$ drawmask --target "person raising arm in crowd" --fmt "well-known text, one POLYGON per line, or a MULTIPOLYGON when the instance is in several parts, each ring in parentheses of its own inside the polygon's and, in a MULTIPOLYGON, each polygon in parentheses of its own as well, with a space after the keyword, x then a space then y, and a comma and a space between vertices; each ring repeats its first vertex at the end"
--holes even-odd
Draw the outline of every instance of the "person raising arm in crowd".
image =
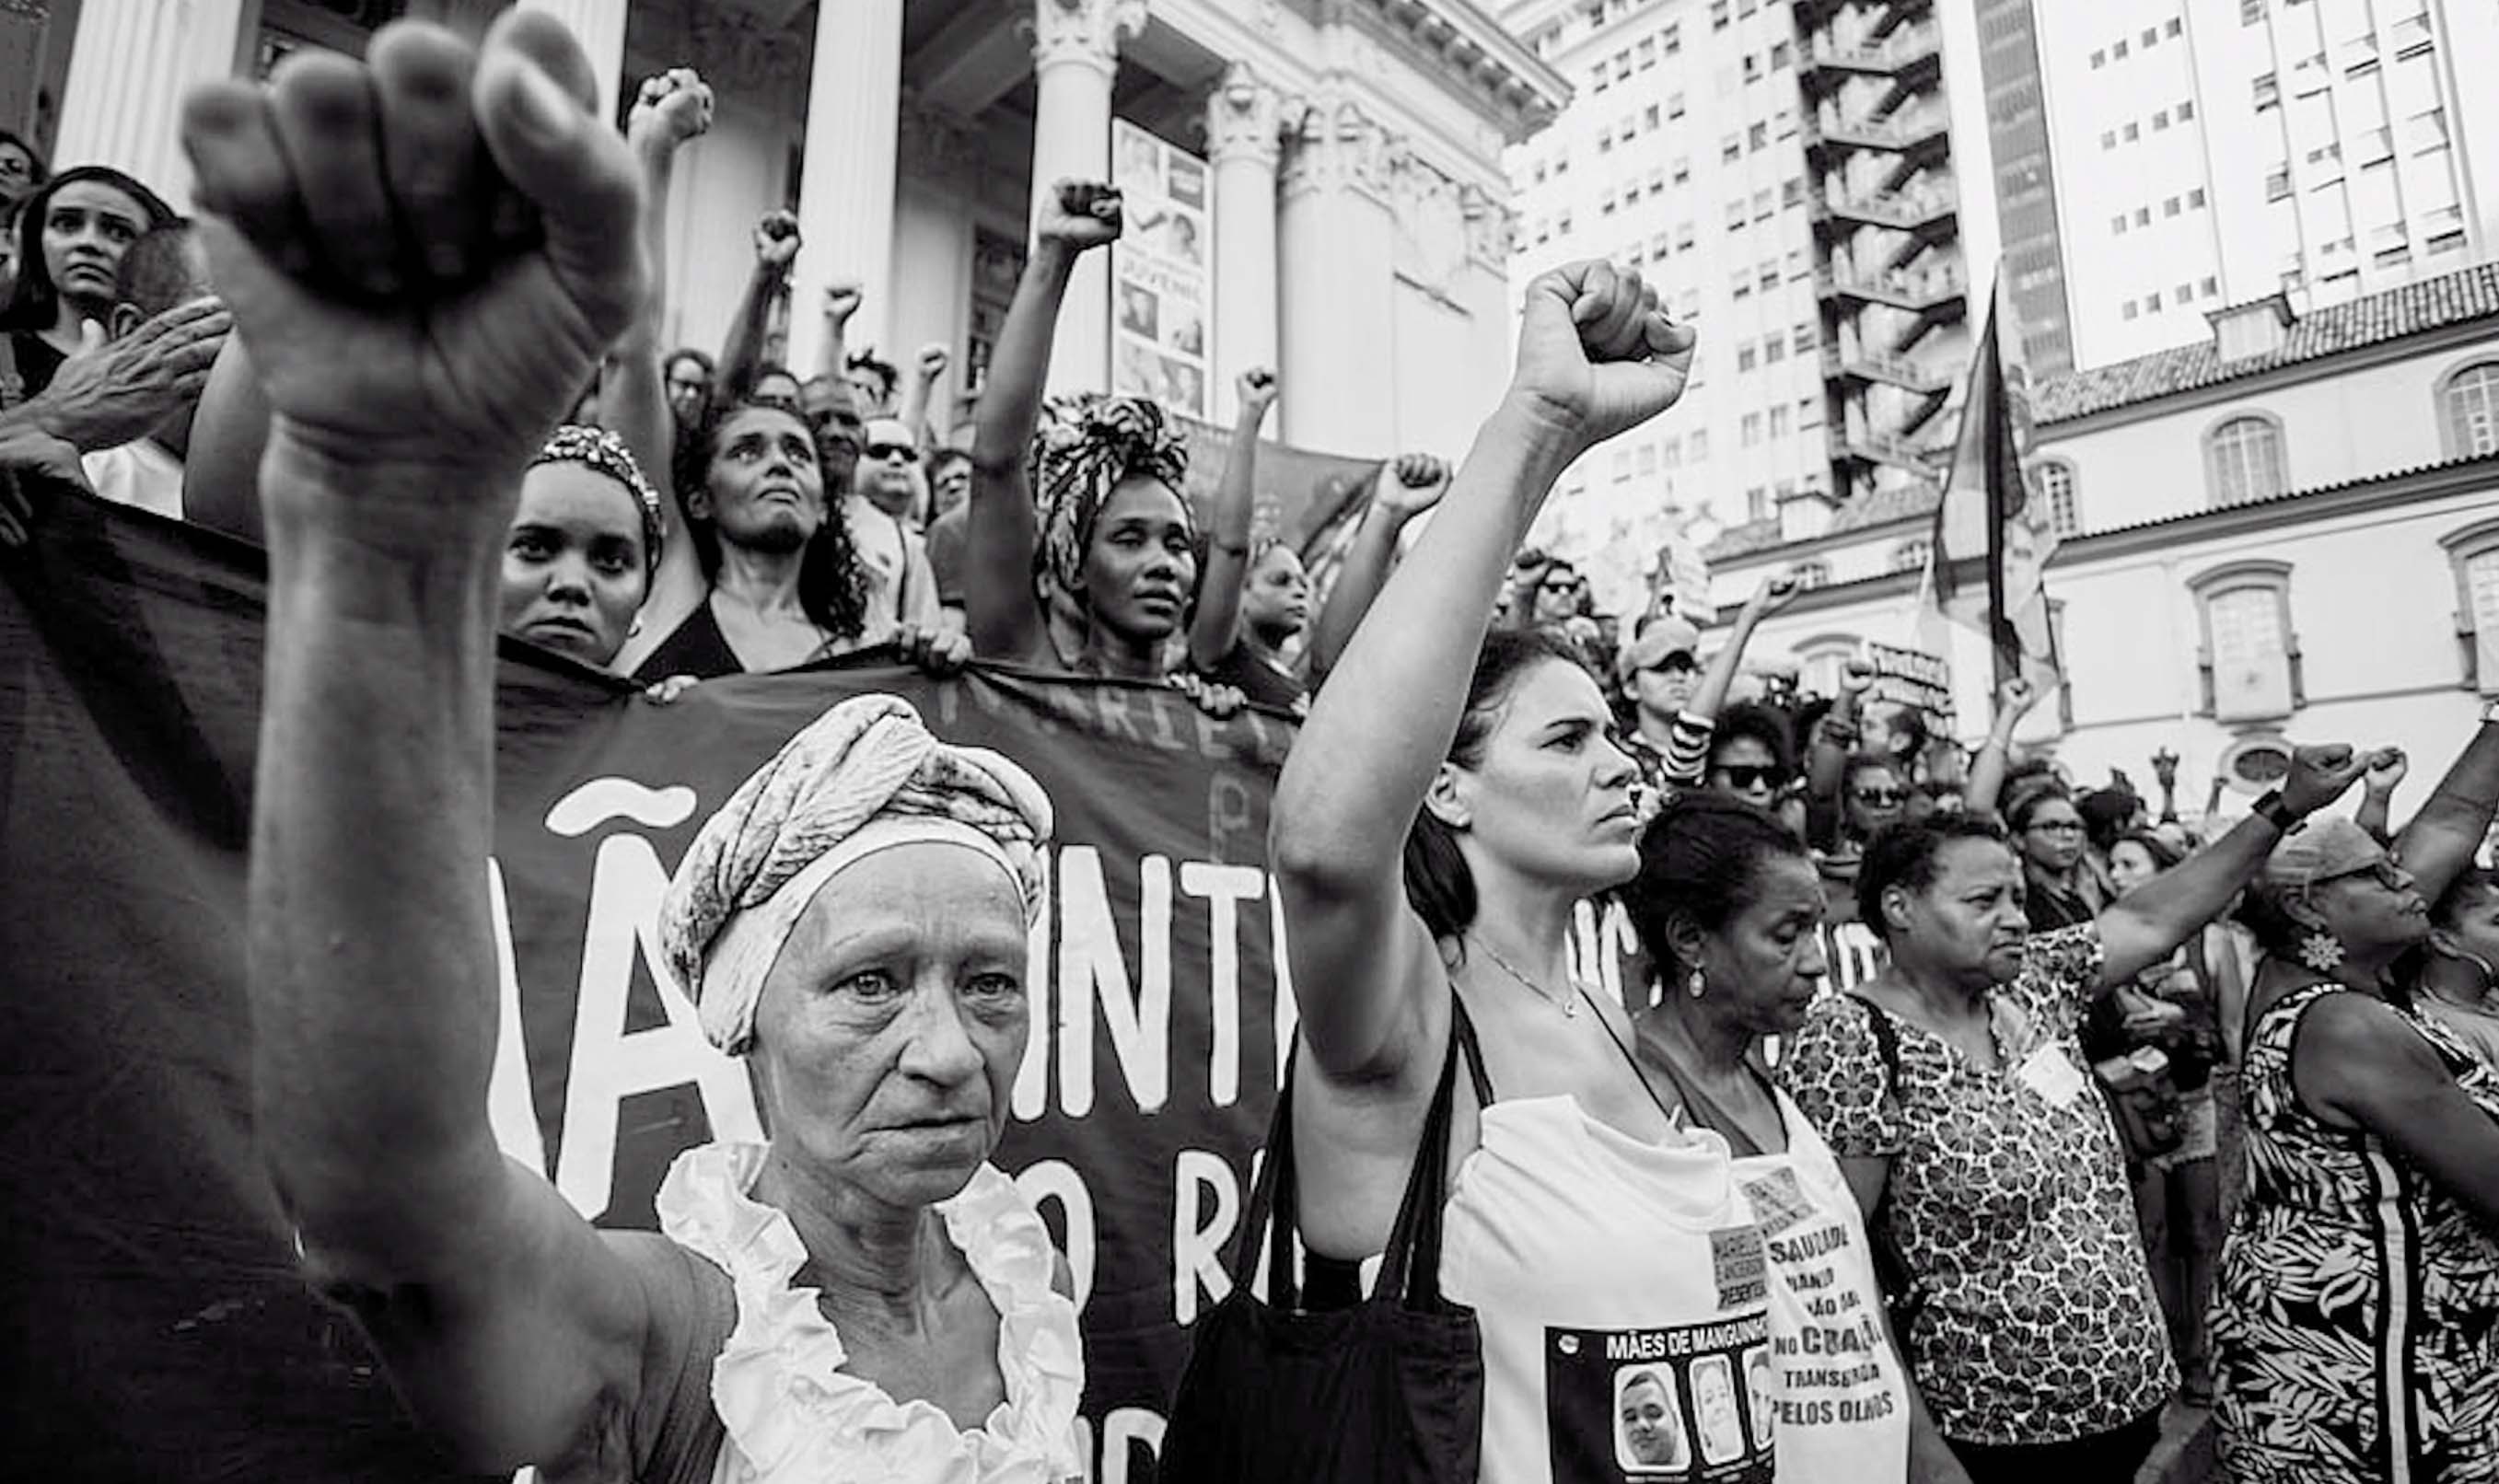
POLYGON ((1076 1477, 1082 1349, 1062 1266, 1033 1207, 990 1163, 1030 1023, 1022 979, 1051 823, 1047 797, 1011 760, 939 743, 900 700, 859 696, 806 726, 698 832, 660 909, 660 944, 715 1046, 750 1061, 770 1139, 707 1145, 679 1157, 658 1198, 662 1233, 598 1232, 541 1176, 500 1153, 485 1111, 496 1048, 496 954, 484 871, 492 835, 494 570, 526 461, 642 301, 635 161, 594 115, 591 67, 559 20, 526 10, 502 16, 478 50, 438 28, 398 22, 375 34, 366 61, 312 50, 287 59, 272 83, 215 82, 193 93, 183 122, 213 260, 275 408, 266 457, 271 612, 248 906, 256 1138, 305 1281, 355 1317, 420 1428, 466 1470, 572 1480, 894 1480, 901 1484, 993 1484, 1076 1477), (526 235, 494 237, 471 203, 509 196, 526 235), (385 176, 373 162, 416 160, 426 171, 385 176))
POLYGON ((1704 676, 1700 673, 1697 660, 1698 630, 1673 613, 1660 612, 1646 619, 1618 661, 1617 673, 1633 700, 1634 724, 1627 740, 1631 754, 1640 766, 1645 787, 1658 793, 1704 784, 1716 723, 1741 666, 1743 653, 1761 623, 1793 598, 1801 588, 1792 575, 1778 574, 1765 578, 1741 609, 1704 676))
POLYGON ((1374 473, 1365 508, 1325 600, 1309 631, 1300 661, 1307 694, 1325 682, 1397 562, 1401 539, 1412 521, 1435 506, 1448 487, 1451 472, 1444 462, 1427 454, 1407 454, 1382 464, 1374 473))
POLYGON ((1302 1011, 1292 1114, 1306 1243, 1317 1259, 1359 1260, 1382 1249, 1419 1146, 1427 1104, 1465 1052, 1444 1186, 1423 1173, 1425 1200, 1447 1192, 1442 1287, 1480 1324, 1484 1371, 1479 1478, 1497 1484, 1614 1476, 1613 1429, 1554 1420, 1614 1414, 1607 1370, 1574 1371, 1548 1384, 1551 1326, 1608 1333, 1717 1321, 1728 1312, 1709 1277, 1708 1231, 1743 1223, 1723 1143, 1687 1137, 1631 1055, 1623 1009, 1572 979, 1566 941, 1576 902, 1630 879, 1639 866, 1633 764, 1610 741, 1611 716, 1599 683, 1554 636, 1532 630, 1484 634, 1512 552, 1562 470, 1587 449, 1660 413, 1682 394, 1697 339, 1666 315, 1637 274, 1587 262, 1542 274, 1527 290, 1513 380, 1412 555, 1389 579, 1312 709, 1274 795, 1269 858, 1293 932, 1288 950, 1302 1011))

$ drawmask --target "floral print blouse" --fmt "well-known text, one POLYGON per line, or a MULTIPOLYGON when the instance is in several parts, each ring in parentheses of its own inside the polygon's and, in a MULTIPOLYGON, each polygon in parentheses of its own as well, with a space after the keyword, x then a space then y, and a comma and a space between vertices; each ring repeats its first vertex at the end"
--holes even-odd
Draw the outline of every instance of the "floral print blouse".
POLYGON ((2122 1427, 2163 1405, 2178 1382, 2137 1229, 2121 1151, 2076 1037, 2103 959, 2097 926, 2088 923, 2029 938, 2018 976, 1991 992, 1990 1013, 2000 1067, 1984 1069, 1937 1037, 1897 1016, 1899 1077, 1894 1084, 1869 1025, 1867 1004, 1841 993, 1819 1002, 1779 1068, 1790 1092, 1838 1155, 1891 1160, 1881 1216, 1928 1297, 1903 1343, 1923 1396, 1945 1436, 1988 1445, 2062 1442, 2122 1427))

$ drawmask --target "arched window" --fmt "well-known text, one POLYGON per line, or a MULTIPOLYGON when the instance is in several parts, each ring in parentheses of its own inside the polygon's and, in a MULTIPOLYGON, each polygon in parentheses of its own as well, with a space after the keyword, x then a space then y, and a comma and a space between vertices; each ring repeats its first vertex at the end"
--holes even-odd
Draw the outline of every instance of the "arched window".
POLYGON ((1928 564, 1931 544, 1925 537, 1905 539, 1893 548, 1890 559, 1890 570, 1897 572, 1915 572, 1923 570, 1928 564))
POLYGON ((2499 362, 2481 362, 2463 368, 2446 381, 2443 393, 2443 409, 2449 455, 2455 458, 2479 457, 2499 451, 2499 362))
POLYGON ((2299 646, 2291 624, 2289 598, 2290 565, 2281 562, 2256 561, 2228 564, 2197 575, 2187 584, 2197 601, 2203 637, 2199 658, 2205 713, 2224 724, 2290 717, 2305 701, 2299 646))
POLYGON ((2060 538, 2076 534, 2080 529, 2076 474, 2072 465, 2060 460, 2048 460, 2035 465, 2032 476, 2033 492, 2039 502, 2038 512, 2049 532, 2060 538))
POLYGON ((2219 508, 2278 498, 2286 487, 2280 427, 2265 416, 2245 415, 2223 422, 2207 436, 2208 480, 2212 503, 2219 508))

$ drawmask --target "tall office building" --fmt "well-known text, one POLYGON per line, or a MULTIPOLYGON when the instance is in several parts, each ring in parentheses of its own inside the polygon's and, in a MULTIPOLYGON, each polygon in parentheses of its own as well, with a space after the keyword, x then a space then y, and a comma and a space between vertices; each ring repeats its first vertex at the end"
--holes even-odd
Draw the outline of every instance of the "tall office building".
POLYGON ((2499 62, 2499 13, 2483 0, 2103 0, 2086 5, 2026 0, 1978 0, 2004 241, 2033 307, 2061 289, 2074 365, 2088 369, 2207 338, 2206 312, 2285 291, 2320 307, 2455 269, 2499 249, 2499 95, 2487 83, 2499 62), (2057 220, 2044 226, 2033 203, 2005 186, 2022 160, 2048 168, 2057 220), (2036 81, 2039 115, 2012 106, 2036 81))
POLYGON ((1951 436, 1943 410, 1966 358, 1970 277, 1961 255, 1964 194, 1953 181, 1956 132, 1979 148, 1943 98, 1945 37, 1931 0, 1512 0, 1500 19, 1574 85, 1574 100, 1551 127, 1509 152, 1513 206, 1520 218, 1512 286, 1563 261, 1599 256, 1640 267, 1702 330, 1704 343, 1692 389, 1674 414, 1601 448, 1567 475, 1542 532, 1588 564, 1603 595, 1617 604, 1666 539, 1748 526, 1795 539, 1821 531, 1852 500, 1926 479, 1929 450, 1951 436))

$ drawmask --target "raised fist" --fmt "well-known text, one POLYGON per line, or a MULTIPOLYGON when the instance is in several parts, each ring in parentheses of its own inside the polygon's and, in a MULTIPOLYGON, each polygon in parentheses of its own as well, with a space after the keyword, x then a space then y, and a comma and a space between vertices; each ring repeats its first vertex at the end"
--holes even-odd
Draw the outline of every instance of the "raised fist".
POLYGON ((2377 750, 2366 757, 2365 786, 2371 792, 2391 793, 2409 773, 2409 759, 2403 749, 2390 747, 2377 750))
POLYGON ((1400 456, 1383 469, 1383 476, 1378 481, 1373 500, 1379 506, 1404 522, 1436 505, 1447 489, 1451 472, 1445 463, 1430 455, 1412 453, 1400 456))
POLYGON ((1573 455, 1641 423, 1672 404, 1685 389, 1697 341, 1695 331, 1671 321, 1639 273, 1601 262, 1579 262, 1542 274, 1528 286, 1510 395, 1515 403, 1558 434, 1573 455))
POLYGON ((2294 816, 2303 819, 2338 799, 2365 771, 2375 755, 2357 755, 2348 743, 2294 748, 2288 773, 2281 789, 2283 806, 2294 816))
POLYGON ((627 136, 636 143, 664 142, 673 147, 707 133, 714 116, 713 91, 692 68, 678 67, 644 80, 627 122, 627 136))
POLYGON ((1861 695, 1870 690, 1876 678, 1876 672, 1871 662, 1862 659, 1851 659, 1843 663, 1839 679, 1840 686, 1844 694, 1854 696, 1861 695))
POLYGON ((1998 688, 1995 697, 1998 716, 2017 717, 2027 713, 2040 698, 2041 693, 2038 687, 2026 677, 2016 675, 2008 678, 1998 688))
POLYGON ((1777 572, 1764 578, 1747 601, 1745 611, 1757 620, 1776 612, 1794 598, 1803 588, 1796 572, 1777 572))
POLYGON ((1058 180, 1045 194, 1036 225, 1036 236, 1043 243, 1056 243, 1078 252, 1111 243, 1120 237, 1123 221, 1122 195, 1117 186, 1095 181, 1058 180))
POLYGON ((759 266, 785 273, 800 248, 801 239, 796 217, 787 210, 776 210, 767 212, 759 220, 754 233, 754 246, 759 266))
POLYGON ((1280 385, 1276 372, 1269 368, 1257 367, 1244 371, 1237 380, 1236 389, 1242 412, 1262 417, 1273 404, 1279 393, 1280 385))
POLYGON ((861 284, 856 280, 842 279, 827 284, 823 308, 824 316, 828 325, 838 328, 846 326, 863 304, 863 290, 861 284))
POLYGON ((942 375, 951 364, 951 353, 945 345, 938 343, 931 343, 925 346, 919 351, 916 364, 919 374, 924 381, 933 382, 942 375))
POLYGON ((188 96, 182 126, 213 274, 273 410, 263 487, 274 532, 310 522, 424 556, 481 540, 491 552, 506 528, 521 470, 643 300, 644 274, 636 232, 642 177, 624 139, 593 116, 594 74, 568 30, 542 11, 507 11, 476 48, 439 26, 395 22, 375 34, 364 61, 318 50, 289 56, 271 82, 211 81, 188 96))

